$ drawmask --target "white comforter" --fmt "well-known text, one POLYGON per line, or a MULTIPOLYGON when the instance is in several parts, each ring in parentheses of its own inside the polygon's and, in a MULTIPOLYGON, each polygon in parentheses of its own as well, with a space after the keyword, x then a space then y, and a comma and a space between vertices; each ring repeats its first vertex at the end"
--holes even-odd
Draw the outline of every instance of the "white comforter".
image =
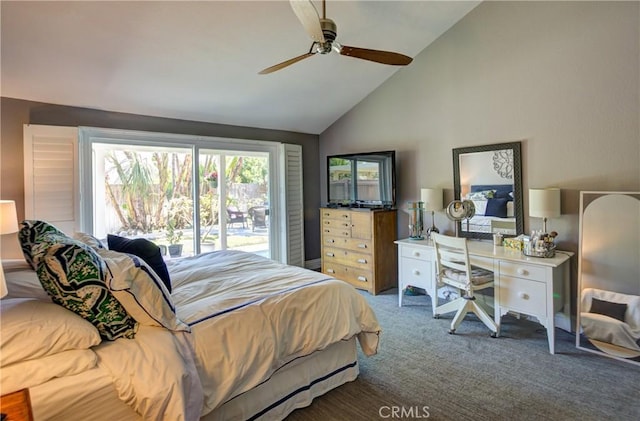
POLYGON ((167 263, 174 288, 172 294, 179 318, 191 326, 192 334, 151 334, 155 328, 141 329, 134 340, 120 340, 97 349, 101 364, 115 377, 119 395, 146 419, 195 419, 208 413, 231 398, 252 388, 269 378, 276 370, 294 359, 323 349, 332 343, 357 336, 365 355, 376 354, 380 329, 376 317, 364 298, 351 286, 320 273, 283 265, 253 254, 234 251, 220 251, 167 263))

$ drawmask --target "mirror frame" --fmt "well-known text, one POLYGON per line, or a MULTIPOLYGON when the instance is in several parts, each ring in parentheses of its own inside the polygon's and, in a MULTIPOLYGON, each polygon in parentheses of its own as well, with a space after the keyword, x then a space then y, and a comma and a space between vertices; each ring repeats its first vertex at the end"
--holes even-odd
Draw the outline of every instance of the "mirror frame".
MULTIPOLYGON (((502 143, 469 147, 455 148, 453 150, 454 193, 454 200, 460 200, 461 190, 460 179, 460 155, 471 153, 495 151, 499 150, 510 149, 513 151, 513 179, 514 189, 513 193, 514 197, 514 215, 516 219, 516 236, 524 233, 524 220, 522 176, 521 141, 516 142, 502 143)), ((492 233, 472 232, 462 231, 462 224, 465 221, 456 221, 457 231, 461 237, 481 239, 492 239, 492 233)), ((504 235, 507 237, 514 237, 511 235, 504 235)))

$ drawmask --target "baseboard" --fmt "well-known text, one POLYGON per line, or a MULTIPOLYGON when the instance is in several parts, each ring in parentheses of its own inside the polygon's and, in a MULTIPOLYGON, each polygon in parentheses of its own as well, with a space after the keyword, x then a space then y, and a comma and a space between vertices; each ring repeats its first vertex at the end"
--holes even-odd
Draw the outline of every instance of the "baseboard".
POLYGON ((321 268, 321 259, 319 258, 311 260, 309 260, 305 261, 305 268, 312 270, 320 270, 321 268))

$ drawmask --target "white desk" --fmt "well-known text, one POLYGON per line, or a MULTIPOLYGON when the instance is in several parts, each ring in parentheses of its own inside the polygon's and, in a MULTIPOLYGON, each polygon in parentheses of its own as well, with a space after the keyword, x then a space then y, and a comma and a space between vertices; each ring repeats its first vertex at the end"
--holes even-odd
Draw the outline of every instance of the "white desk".
MULTIPOLYGON (((557 251, 554 258, 540 258, 524 256, 520 251, 494 245, 488 242, 469 240, 468 245, 469 255, 472 264, 493 271, 495 276, 494 281, 495 321, 499 328, 502 315, 510 311, 535 317, 547 330, 550 354, 554 354, 555 332, 555 314, 561 312, 570 320, 570 263, 571 252, 557 251)), ((404 239, 395 242, 398 246, 399 290, 399 303, 401 307, 404 291, 409 285, 425 289, 426 293, 431 297, 432 309, 436 309, 437 297, 437 286, 435 280, 435 253, 431 241, 404 239)))

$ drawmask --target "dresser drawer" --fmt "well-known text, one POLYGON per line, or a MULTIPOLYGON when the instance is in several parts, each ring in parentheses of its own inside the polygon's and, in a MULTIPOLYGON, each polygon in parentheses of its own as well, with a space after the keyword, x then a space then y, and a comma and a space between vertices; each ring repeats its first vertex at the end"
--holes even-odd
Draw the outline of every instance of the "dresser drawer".
POLYGON ((401 289, 409 285, 425 289, 429 294, 433 288, 433 281, 434 277, 433 272, 433 263, 429 261, 405 257, 401 257, 400 262, 401 274, 400 285, 401 289))
POLYGON ((335 228, 344 229, 348 230, 351 229, 351 223, 349 220, 335 219, 324 219, 323 218, 322 223, 323 228, 335 228))
POLYGON ((332 262, 349 266, 360 268, 371 269, 372 267, 373 258, 371 254, 354 252, 349 250, 331 247, 324 247, 322 258, 328 263, 332 262))
POLYGON ((368 290, 372 289, 372 284, 373 276, 371 271, 351 267, 335 263, 327 262, 323 262, 322 268, 322 272, 326 274, 347 282, 357 288, 368 290))
POLYGON ((345 238, 337 237, 332 237, 325 235, 323 238, 323 246, 337 247, 361 252, 370 252, 372 249, 372 241, 363 239, 355 239, 344 237, 345 238))
POLYGON ((351 221, 351 213, 349 210, 339 209, 330 209, 326 208, 321 210, 321 219, 333 219, 347 221, 351 221))
POLYGON ((546 283, 507 276, 501 276, 499 286, 499 298, 500 306, 519 312, 532 315, 542 315, 546 314, 546 283))
POLYGON ((401 257, 405 257, 414 259, 418 259, 426 261, 434 261, 434 253, 432 249, 427 249, 420 247, 412 247, 403 245, 401 248, 401 257))
POLYGON ((350 238, 351 236, 351 230, 347 228, 343 228, 333 227, 335 228, 327 227, 322 227, 322 234, 323 238, 327 237, 350 238))
POLYGON ((503 276, 503 275, 517 277, 525 279, 530 279, 542 281, 545 280, 545 267, 536 266, 520 263, 509 262, 499 261, 499 267, 500 275, 503 276))

